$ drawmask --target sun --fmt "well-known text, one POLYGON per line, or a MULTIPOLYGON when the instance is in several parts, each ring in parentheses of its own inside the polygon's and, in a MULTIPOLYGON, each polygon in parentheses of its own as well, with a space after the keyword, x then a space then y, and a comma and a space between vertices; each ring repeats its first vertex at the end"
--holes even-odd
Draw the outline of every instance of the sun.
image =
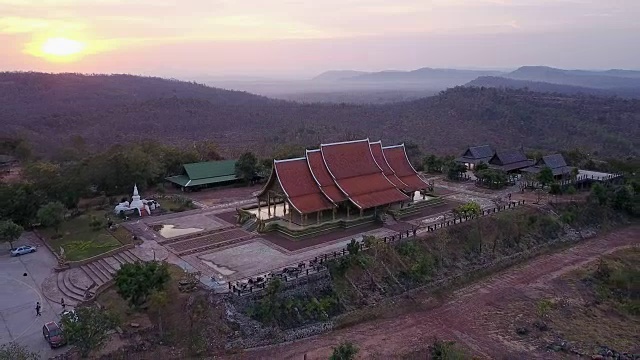
POLYGON ((40 50, 46 57, 59 60, 70 59, 82 53, 85 48, 85 44, 79 41, 67 38, 55 37, 57 38, 48 38, 43 42, 40 50))

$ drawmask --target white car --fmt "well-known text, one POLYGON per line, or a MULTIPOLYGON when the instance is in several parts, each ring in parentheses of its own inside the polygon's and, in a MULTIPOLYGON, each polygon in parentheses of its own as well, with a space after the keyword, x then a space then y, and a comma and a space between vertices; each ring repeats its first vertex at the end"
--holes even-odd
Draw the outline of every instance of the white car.
POLYGON ((11 256, 17 256, 25 254, 30 253, 36 252, 36 247, 28 245, 25 245, 11 250, 11 256))
POLYGON ((78 320, 77 314, 76 314, 75 310, 71 309, 69 310, 65 310, 60 314, 61 318, 67 317, 73 322, 77 322, 78 320))

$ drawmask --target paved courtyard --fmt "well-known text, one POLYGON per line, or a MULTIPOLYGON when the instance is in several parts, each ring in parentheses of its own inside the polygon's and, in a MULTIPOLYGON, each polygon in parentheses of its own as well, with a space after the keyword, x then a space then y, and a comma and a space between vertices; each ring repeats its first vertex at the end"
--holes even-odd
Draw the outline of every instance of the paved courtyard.
POLYGON ((22 237, 14 246, 29 244, 38 246, 38 252, 10 258, 8 246, 1 246, 0 266, 0 343, 3 344, 14 341, 25 346, 31 350, 40 354, 43 359, 65 352, 67 348, 52 350, 44 339, 42 333, 42 326, 49 321, 59 321, 59 314, 62 310, 60 305, 50 302, 41 294, 40 285, 46 277, 50 276, 56 263, 55 257, 39 241, 32 233, 25 233, 22 237), (38 300, 41 304, 42 317, 36 317, 35 305, 38 300))
POLYGON ((394 235, 395 231, 384 228, 380 228, 355 235, 337 239, 337 240, 294 252, 289 252, 284 249, 278 248, 273 244, 261 238, 257 238, 248 243, 203 255, 198 255, 197 258, 208 266, 214 271, 216 278, 227 281, 231 281, 254 275, 261 274, 290 265, 296 265, 301 261, 310 259, 323 254, 342 250, 352 239, 361 240, 365 235, 370 236, 382 237, 394 235))
MULTIPOLYGON (((189 271, 201 271, 201 282, 217 288, 227 282, 262 274, 307 260, 323 254, 342 250, 354 238, 360 240, 365 234, 380 237, 395 235, 398 230, 392 226, 384 227, 372 224, 354 229, 328 234, 304 240, 290 240, 274 234, 254 234, 250 236, 216 239, 225 236, 234 225, 235 207, 251 200, 235 198, 236 202, 180 213, 145 219, 135 223, 130 223, 129 228, 147 241, 163 241, 163 237, 152 229, 153 225, 173 225, 177 229, 203 229, 188 238, 165 242, 164 246, 179 248, 174 249, 167 260, 189 271), (214 242, 220 243, 218 247, 214 242)), ((480 191, 469 183, 453 183, 437 180, 436 192, 445 199, 445 203, 435 206, 408 218, 397 226, 424 226, 443 221, 445 214, 458 204, 476 200, 483 208, 493 208, 492 197, 499 196, 505 197, 512 189, 504 189, 500 191, 480 191)), ((424 233, 426 228, 418 231, 424 233)))

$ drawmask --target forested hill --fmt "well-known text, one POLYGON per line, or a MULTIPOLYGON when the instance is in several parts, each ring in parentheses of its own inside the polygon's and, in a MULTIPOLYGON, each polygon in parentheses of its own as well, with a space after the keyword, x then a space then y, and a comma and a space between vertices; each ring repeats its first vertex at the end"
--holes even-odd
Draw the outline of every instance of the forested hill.
POLYGON ((319 143, 363 137, 382 140, 386 143, 409 141, 417 143, 426 151, 442 154, 460 151, 470 144, 491 143, 500 147, 520 147, 555 149, 581 148, 613 156, 639 155, 640 149, 640 101, 572 95, 549 95, 524 91, 459 87, 447 90, 436 96, 413 101, 381 105, 301 104, 273 100, 245 93, 222 90, 191 83, 122 75, 106 76, 56 75, 29 73, 2 73, 0 77, 0 137, 26 137, 38 152, 51 154, 81 137, 89 149, 100 150, 109 145, 147 139, 186 144, 196 140, 208 139, 218 144, 224 155, 231 156, 248 149, 265 154, 286 144, 313 146, 319 143))
POLYGON ((54 74, 30 72, 0 72, 0 100, 4 106, 19 107, 28 106, 33 108, 35 102, 49 110, 54 107, 65 107, 81 111, 84 107, 117 104, 163 98, 198 99, 227 104, 265 103, 273 101, 268 98, 244 92, 218 89, 195 83, 152 77, 145 77, 121 74, 107 75, 87 75, 71 73, 54 74))

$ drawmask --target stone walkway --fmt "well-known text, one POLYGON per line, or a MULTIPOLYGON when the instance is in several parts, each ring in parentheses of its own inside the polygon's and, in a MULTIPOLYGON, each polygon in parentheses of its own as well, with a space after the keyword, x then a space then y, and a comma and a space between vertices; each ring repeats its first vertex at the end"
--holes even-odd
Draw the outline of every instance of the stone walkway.
POLYGON ((132 249, 123 251, 78 267, 68 269, 50 276, 44 280, 41 286, 43 295, 52 302, 59 303, 64 299, 65 305, 74 306, 85 300, 85 293, 91 288, 93 293, 99 287, 112 280, 115 273, 123 264, 141 261, 164 260, 168 257, 168 251, 163 247, 154 242, 146 241, 143 244, 132 249))

